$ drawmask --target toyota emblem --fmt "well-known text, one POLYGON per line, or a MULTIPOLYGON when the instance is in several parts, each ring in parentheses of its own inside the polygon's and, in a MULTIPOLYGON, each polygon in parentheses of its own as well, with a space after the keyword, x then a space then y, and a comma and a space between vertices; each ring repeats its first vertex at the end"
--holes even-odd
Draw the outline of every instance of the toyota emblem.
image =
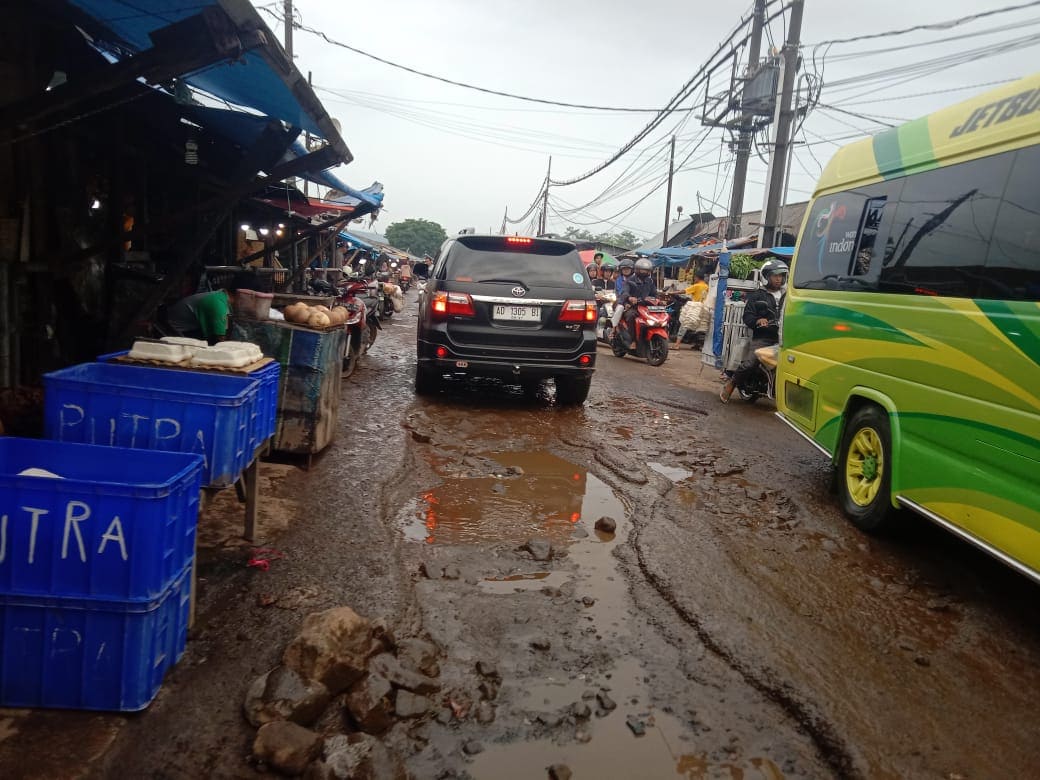
POLYGON ((516 297, 523 297, 526 293, 526 289, 521 286, 516 286, 511 289, 511 294, 516 297))

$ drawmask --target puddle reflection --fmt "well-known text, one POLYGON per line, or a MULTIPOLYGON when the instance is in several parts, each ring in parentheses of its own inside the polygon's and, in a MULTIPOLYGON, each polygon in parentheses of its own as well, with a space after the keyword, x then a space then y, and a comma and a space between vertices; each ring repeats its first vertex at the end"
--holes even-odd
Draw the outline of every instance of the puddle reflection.
POLYGON ((546 451, 493 453, 488 456, 502 466, 502 473, 478 477, 448 477, 440 487, 420 494, 404 530, 410 538, 433 544, 474 544, 490 542, 507 542, 519 544, 534 536, 548 537, 556 546, 571 543, 574 526, 585 518, 591 523, 604 513, 620 517, 621 506, 608 486, 585 469, 546 451))

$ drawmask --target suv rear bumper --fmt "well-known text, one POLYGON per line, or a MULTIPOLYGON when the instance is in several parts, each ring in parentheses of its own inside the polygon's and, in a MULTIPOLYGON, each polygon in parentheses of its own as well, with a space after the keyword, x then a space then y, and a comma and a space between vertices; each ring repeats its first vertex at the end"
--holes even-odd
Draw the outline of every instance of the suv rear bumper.
POLYGON ((534 358, 527 349, 510 355, 507 350, 490 350, 486 348, 464 348, 454 344, 420 339, 417 343, 417 361, 421 369, 459 375, 470 375, 503 378, 523 378, 538 379, 558 376, 591 377, 595 369, 596 353, 595 333, 590 330, 585 333, 581 345, 576 350, 558 354, 545 353, 534 358), (444 347, 449 353, 442 358, 436 356, 437 347, 444 347), (583 355, 588 357, 588 363, 580 362, 583 355))

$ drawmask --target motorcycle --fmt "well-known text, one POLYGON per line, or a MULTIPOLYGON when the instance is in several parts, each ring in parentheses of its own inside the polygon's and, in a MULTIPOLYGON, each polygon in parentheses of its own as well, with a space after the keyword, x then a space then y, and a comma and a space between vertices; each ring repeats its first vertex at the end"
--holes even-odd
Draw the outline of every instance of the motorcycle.
POLYGON ((775 402, 775 384, 779 350, 779 345, 774 345, 759 348, 754 351, 756 362, 755 371, 743 382, 735 387, 742 400, 753 404, 759 397, 765 397, 775 402))
MULTIPOLYGON (((779 350, 779 344, 758 348, 754 350, 755 363, 754 370, 734 388, 742 399, 748 403, 752 403, 762 396, 775 401, 775 381, 779 350)), ((764 308, 760 313, 768 322, 768 326, 776 326, 778 322, 768 316, 768 310, 764 308)))
POLYGON ((680 327, 679 315, 684 305, 691 300, 690 296, 683 293, 671 293, 668 297, 668 302, 666 305, 669 315, 669 340, 672 344, 678 342, 680 327))
POLYGON ((646 359, 648 364, 655 367, 663 364, 667 358, 669 349, 668 329, 669 315, 666 307, 661 305, 657 299, 644 299, 635 303, 636 315, 634 319, 635 332, 626 344, 625 337, 628 333, 629 327, 624 317, 613 331, 610 342, 614 356, 623 357, 630 354, 646 359))
POLYGON ((380 318, 385 319, 390 319, 393 315, 395 310, 392 298, 392 289, 395 287, 390 280, 390 274, 386 272, 377 273, 375 282, 369 282, 370 288, 375 287, 375 293, 378 300, 377 311, 380 318))
POLYGON ((366 281, 359 279, 348 279, 340 289, 337 303, 347 308, 349 316, 345 323, 348 335, 343 362, 343 376, 348 377, 354 372, 361 357, 368 352, 375 340, 377 331, 380 327, 374 311, 370 312, 364 298, 357 296, 369 288, 366 281))
POLYGON ((596 334, 597 340, 609 345, 611 342, 614 329, 612 322, 612 318, 616 305, 616 295, 614 290, 602 290, 596 292, 596 299, 599 304, 598 311, 598 319, 596 327, 596 334))

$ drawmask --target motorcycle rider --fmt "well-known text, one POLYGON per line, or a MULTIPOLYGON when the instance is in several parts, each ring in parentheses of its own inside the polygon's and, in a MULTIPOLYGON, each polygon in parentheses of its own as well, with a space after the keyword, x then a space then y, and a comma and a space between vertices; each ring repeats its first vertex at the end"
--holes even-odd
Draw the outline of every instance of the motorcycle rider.
POLYGON ((619 273, 615 281, 615 288, 616 303, 612 317, 612 327, 617 328, 624 312, 624 308, 622 304, 621 291, 624 284, 633 274, 635 265, 633 261, 629 259, 624 259, 618 265, 619 273))
POLYGON ((591 263, 585 268, 589 277, 592 288, 596 291, 600 291, 604 289, 605 283, 601 277, 599 268, 595 263, 591 263))
MULTIPOLYGON (((608 317, 607 304, 607 300, 603 295, 615 290, 615 281, 613 277, 616 270, 613 264, 606 262, 600 266, 599 274, 601 283, 598 287, 594 278, 592 281, 592 285, 595 292, 599 315, 600 319, 608 317)), ((612 318, 612 310, 610 315, 612 318)))
POLYGON ((635 319, 637 315, 636 304, 641 300, 657 297, 657 285, 651 274, 653 267, 652 261, 642 257, 634 265, 635 272, 633 276, 628 276, 623 284, 618 298, 619 302, 623 302, 625 309, 623 318, 627 326, 621 335, 627 346, 631 346, 635 333, 635 319))
POLYGON ((744 325, 752 330, 752 340, 748 355, 740 364, 734 374, 726 383, 720 392, 720 401, 727 403, 733 391, 755 371, 757 364, 755 350, 764 347, 776 345, 779 340, 778 326, 779 316, 786 293, 785 288, 789 269, 785 262, 774 259, 766 262, 760 270, 765 285, 747 295, 743 316, 744 325))

